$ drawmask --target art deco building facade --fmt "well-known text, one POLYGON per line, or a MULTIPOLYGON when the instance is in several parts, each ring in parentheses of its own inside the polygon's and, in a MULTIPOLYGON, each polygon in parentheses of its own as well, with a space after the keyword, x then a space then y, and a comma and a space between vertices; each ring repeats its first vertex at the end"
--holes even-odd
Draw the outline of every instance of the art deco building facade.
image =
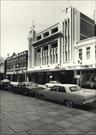
POLYGON ((5 62, 5 65, 6 69, 5 67, 6 75, 10 81, 15 81, 13 82, 20 81, 21 82, 26 81, 26 77, 27 67, 28 63, 27 65, 28 61, 28 51, 23 51, 25 52, 21 52, 17 54, 13 53, 13 55, 7 58, 5 62))
POLYGON ((29 47, 28 52, 28 73, 29 81, 34 81, 38 83, 44 83, 49 82, 50 79, 55 80, 57 80, 63 83, 75 83, 76 79, 74 77, 75 71, 74 73, 75 67, 74 68, 75 62, 79 61, 79 57, 76 56, 76 46, 79 46, 79 42, 85 39, 91 38, 91 37, 95 36, 95 25, 94 21, 85 15, 74 8, 70 7, 68 9, 67 7, 64 13, 63 13, 59 19, 58 23, 55 24, 39 32, 36 32, 34 28, 34 27, 30 30, 28 38, 29 43, 28 46, 29 47))

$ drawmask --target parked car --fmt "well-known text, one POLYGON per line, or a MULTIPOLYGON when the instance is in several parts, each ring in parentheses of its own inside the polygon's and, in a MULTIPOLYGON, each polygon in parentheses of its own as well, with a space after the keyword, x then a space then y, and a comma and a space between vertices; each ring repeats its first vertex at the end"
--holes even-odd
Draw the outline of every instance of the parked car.
POLYGON ((2 80, 1 79, 0 86, 0 90, 9 90, 11 86, 11 84, 10 80, 6 79, 2 80))
POLYGON ((28 95, 31 96, 35 96, 33 97, 37 96, 37 92, 40 88, 41 89, 43 88, 39 87, 37 83, 31 82, 21 82, 16 86, 14 86, 13 92, 20 94, 28 95))
POLYGON ((14 86, 16 86, 20 83, 18 82, 12 82, 10 83, 14 86))
POLYGON ((96 100, 96 90, 91 90, 81 89, 78 85, 72 84, 60 84, 56 85, 51 88, 46 90, 46 89, 42 91, 39 91, 39 95, 43 95, 46 99, 58 102, 62 102, 67 106, 72 107, 76 104, 79 105, 83 105, 93 101, 96 100))
POLYGON ((62 84, 58 81, 50 81, 50 82, 45 84, 46 87, 50 88, 57 84, 62 84))

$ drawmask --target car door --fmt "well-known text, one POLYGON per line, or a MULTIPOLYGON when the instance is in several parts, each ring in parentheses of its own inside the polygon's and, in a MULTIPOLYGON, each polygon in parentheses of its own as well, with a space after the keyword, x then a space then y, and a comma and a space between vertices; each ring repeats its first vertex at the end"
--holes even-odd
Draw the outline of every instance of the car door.
POLYGON ((65 87, 59 86, 56 94, 57 99, 56 97, 57 101, 62 102, 64 102, 64 98, 65 99, 67 95, 65 87))
POLYGON ((45 92, 47 93, 44 94, 47 99, 54 101, 56 101, 56 97, 57 99, 56 95, 57 91, 57 87, 55 86, 54 86, 49 90, 45 92))

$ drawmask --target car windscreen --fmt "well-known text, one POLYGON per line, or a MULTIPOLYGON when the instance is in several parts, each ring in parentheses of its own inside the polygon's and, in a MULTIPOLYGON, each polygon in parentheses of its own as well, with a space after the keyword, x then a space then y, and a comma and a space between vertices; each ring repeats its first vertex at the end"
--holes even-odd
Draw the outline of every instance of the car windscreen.
POLYGON ((71 92, 79 91, 80 89, 80 87, 78 86, 72 86, 69 88, 71 92))

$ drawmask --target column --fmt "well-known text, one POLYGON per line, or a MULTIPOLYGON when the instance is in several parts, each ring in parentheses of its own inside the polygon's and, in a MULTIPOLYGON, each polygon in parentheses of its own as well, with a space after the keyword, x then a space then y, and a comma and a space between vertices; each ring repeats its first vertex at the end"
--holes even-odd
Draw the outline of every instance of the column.
POLYGON ((43 64, 42 63, 42 59, 43 61, 42 56, 43 48, 41 46, 41 52, 40 50, 41 54, 41 65, 40 63, 41 67, 43 64))
POLYGON ((69 40, 68 33, 69 35, 68 28, 69 30, 68 18, 67 21, 67 61, 69 62, 70 57, 69 50, 69 40))
POLYGON ((49 43, 48 48, 48 64, 52 64, 50 62, 50 53, 51 45, 49 43))
POLYGON ((32 39, 29 39, 28 42, 28 67, 31 68, 32 68, 32 39))
POLYGON ((61 46, 61 41, 60 36, 58 39, 57 46, 58 58, 57 64, 58 63, 60 66, 61 64, 61 54, 60 50, 61 46))
POLYGON ((34 67, 35 57, 34 58, 35 54, 34 48, 33 45, 31 49, 32 49, 31 53, 32 52, 31 57, 32 65, 32 69, 34 67))
POLYGON ((64 50, 63 45, 63 38, 61 38, 61 66, 63 63, 63 58, 64 60, 63 56, 64 57, 63 55, 63 50, 64 52, 63 48, 64 50))
POLYGON ((65 62, 65 20, 64 22, 64 36, 63 49, 64 52, 63 57, 63 65, 65 62))

